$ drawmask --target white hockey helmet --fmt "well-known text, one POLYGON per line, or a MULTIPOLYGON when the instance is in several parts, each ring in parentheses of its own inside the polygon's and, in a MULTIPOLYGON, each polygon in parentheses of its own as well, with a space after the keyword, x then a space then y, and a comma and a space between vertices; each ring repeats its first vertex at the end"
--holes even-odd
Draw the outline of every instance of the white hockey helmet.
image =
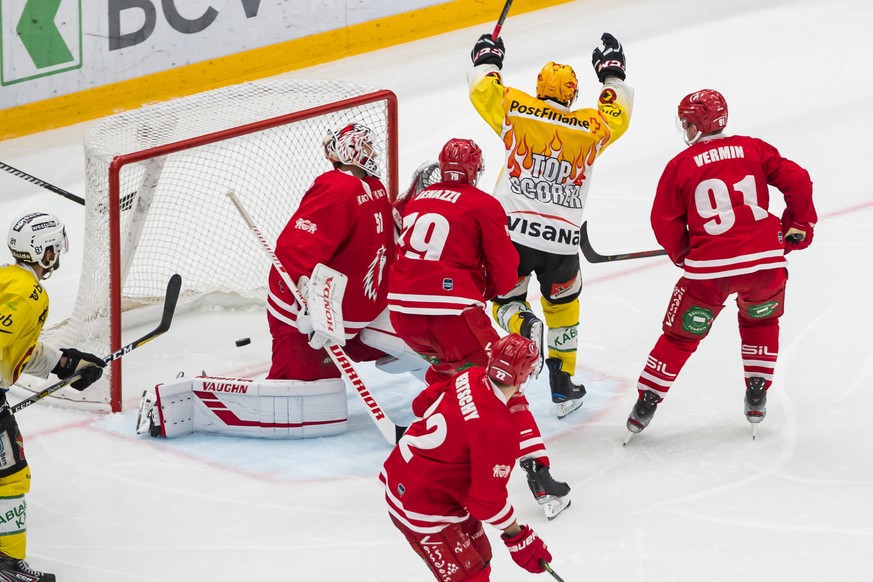
POLYGON ((64 225, 56 216, 42 212, 29 213, 12 223, 8 235, 7 244, 16 262, 35 263, 46 269, 46 277, 58 266, 61 254, 68 251, 68 242, 64 225), (54 250, 54 256, 48 261, 45 256, 49 248, 54 250))
POLYGON ((375 142, 373 132, 364 125, 357 123, 351 123, 336 131, 329 130, 323 141, 326 158, 332 162, 360 167, 370 175, 379 177, 378 157, 381 152, 375 142))

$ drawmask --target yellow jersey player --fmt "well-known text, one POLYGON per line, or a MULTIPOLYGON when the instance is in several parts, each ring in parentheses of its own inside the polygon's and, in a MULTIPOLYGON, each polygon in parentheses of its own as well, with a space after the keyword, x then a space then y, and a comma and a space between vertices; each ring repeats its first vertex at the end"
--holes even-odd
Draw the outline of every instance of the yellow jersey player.
POLYGON ((6 241, 16 263, 0 267, 0 514, 7 517, 0 525, 0 580, 25 580, 29 582, 55 582, 55 575, 33 570, 24 559, 26 551, 26 504, 24 498, 30 487, 30 472, 24 453, 23 440, 6 398, 6 390, 24 373, 46 378, 51 373, 63 379, 78 373, 80 377, 70 385, 77 390, 82 390, 100 378, 105 364, 100 357, 71 348, 58 350, 38 340, 48 314, 49 298, 40 281, 49 277, 60 264, 60 255, 67 251, 67 239, 64 224, 53 215, 35 211, 13 222, 6 241))
POLYGON ((578 298, 582 285, 579 256, 580 227, 590 185, 594 162, 604 150, 624 134, 630 124, 633 90, 625 84, 625 58, 622 46, 610 33, 603 33, 602 46, 593 51, 592 63, 602 86, 596 108, 571 109, 578 95, 578 80, 571 66, 550 62, 546 64, 538 76, 535 97, 517 89, 504 86, 500 72, 505 52, 502 38, 494 39, 488 33, 479 38, 471 54, 474 67, 468 76, 470 98, 476 110, 501 138, 506 150, 505 165, 499 177, 495 193, 507 212, 510 235, 520 255, 519 280, 511 292, 493 299, 493 317, 504 330, 522 335, 542 344, 543 324, 533 313, 527 300, 528 287, 531 275, 536 274, 542 295, 542 305, 547 329, 547 364, 553 401, 560 419, 580 406, 586 389, 570 379, 575 371, 578 340, 579 306, 578 298))

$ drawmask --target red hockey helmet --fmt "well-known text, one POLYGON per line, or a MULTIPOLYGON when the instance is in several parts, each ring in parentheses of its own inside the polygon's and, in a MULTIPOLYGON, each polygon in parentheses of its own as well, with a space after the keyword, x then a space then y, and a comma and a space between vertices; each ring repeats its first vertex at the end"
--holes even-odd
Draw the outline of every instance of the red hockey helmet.
POLYGON ((535 342, 517 334, 509 334, 492 343, 487 370, 488 376, 493 380, 507 385, 520 386, 525 383, 534 370, 539 360, 539 350, 535 342))
POLYGON ((444 145, 439 155, 439 164, 442 181, 469 184, 475 186, 484 170, 484 161, 481 149, 473 140, 468 139, 452 138, 444 145))
POLYGON ((678 107, 678 115, 684 129, 688 124, 694 124, 702 135, 720 131, 725 128, 728 120, 728 109, 726 101, 723 95, 717 91, 710 89, 704 89, 690 94, 683 98, 678 107))

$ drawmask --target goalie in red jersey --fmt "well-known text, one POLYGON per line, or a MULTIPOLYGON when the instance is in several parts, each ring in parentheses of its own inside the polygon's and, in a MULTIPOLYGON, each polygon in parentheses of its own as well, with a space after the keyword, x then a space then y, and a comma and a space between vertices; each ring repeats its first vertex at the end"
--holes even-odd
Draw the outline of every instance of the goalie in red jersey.
POLYGON ((384 464, 380 477, 385 489, 390 519, 440 582, 481 582, 489 580, 492 550, 483 528, 483 521, 503 531, 502 538, 514 561, 521 567, 533 573, 545 572, 542 561, 549 562, 552 558, 545 544, 530 527, 518 524, 506 487, 521 446, 509 402, 519 394, 538 362, 539 352, 534 342, 514 333, 493 342, 487 366, 474 366, 446 380, 429 385, 412 403, 416 418, 384 464))
POLYGON ((731 295, 736 293, 745 385, 745 416, 754 426, 765 418, 767 390, 771 387, 779 348, 779 319, 783 312, 787 274, 786 253, 810 246, 817 217, 812 198, 812 185, 808 172, 794 162, 782 157, 775 147, 757 138, 724 134, 729 114, 724 95, 709 88, 687 95, 678 105, 678 117, 688 148, 669 161, 658 184, 651 214, 653 232, 673 262, 685 271, 674 290, 663 324, 663 333, 650 354, 638 381, 638 399, 626 423, 630 433, 639 433, 648 426, 657 407, 731 295), (783 193, 786 206, 781 218, 771 213, 769 185, 783 193))
MULTIPOLYGON (((409 347, 431 362, 426 378, 428 382, 440 381, 474 366, 485 366, 488 361, 487 347, 500 338, 485 309, 486 302, 513 288, 517 281, 518 254, 509 236, 504 209, 497 199, 475 187, 484 168, 481 149, 471 139, 450 139, 439 154, 439 181, 418 192, 410 192, 396 205, 402 209, 402 229, 398 258, 390 270, 388 299, 393 327, 409 347)), ((520 456, 532 493, 551 520, 569 505, 569 486, 552 478, 545 444, 525 396, 520 394, 511 399, 510 407, 522 438, 520 456)))
POLYGON ((268 378, 313 381, 340 377, 340 373, 323 347, 331 343, 340 344, 351 359, 357 361, 374 361, 387 355, 415 360, 411 366, 424 367, 425 363, 395 335, 388 320, 387 303, 387 271, 396 254, 394 221, 386 188, 379 179, 378 147, 370 129, 358 123, 351 123, 336 131, 329 131, 323 142, 325 154, 333 169, 317 177, 277 240, 275 254, 307 300, 308 311, 301 313, 292 294, 274 266, 269 274, 268 321, 273 340, 272 363, 268 378))

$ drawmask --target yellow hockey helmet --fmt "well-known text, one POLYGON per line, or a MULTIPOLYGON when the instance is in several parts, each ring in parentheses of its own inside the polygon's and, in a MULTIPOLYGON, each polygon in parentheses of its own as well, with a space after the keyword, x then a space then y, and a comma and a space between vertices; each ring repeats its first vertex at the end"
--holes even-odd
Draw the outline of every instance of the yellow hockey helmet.
POLYGON ((575 100, 578 94, 578 83, 576 75, 572 67, 549 61, 542 69, 537 78, 537 99, 551 99, 569 107, 575 100))

